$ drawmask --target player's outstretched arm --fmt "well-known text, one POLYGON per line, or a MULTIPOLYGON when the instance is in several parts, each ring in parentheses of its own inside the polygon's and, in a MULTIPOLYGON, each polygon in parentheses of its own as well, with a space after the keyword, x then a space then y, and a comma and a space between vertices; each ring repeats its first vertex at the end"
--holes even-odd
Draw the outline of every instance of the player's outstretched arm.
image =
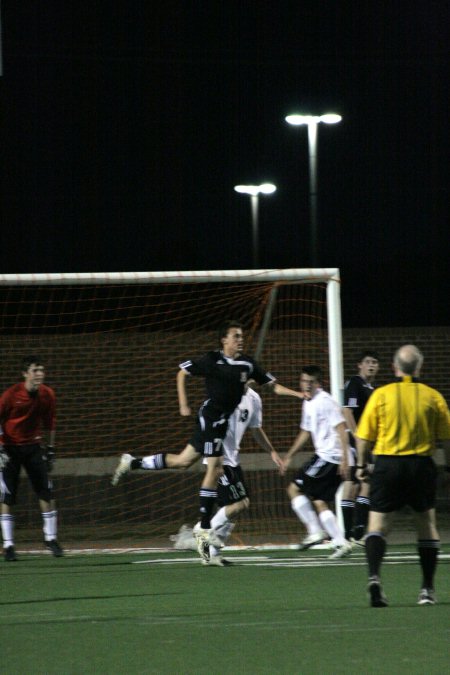
POLYGON ((180 369, 177 374, 177 389, 180 415, 185 416, 191 415, 191 410, 188 404, 187 394, 186 389, 186 379, 188 375, 187 371, 180 369))
POLYGON ((282 385, 275 381, 272 386, 274 393, 278 395, 284 395, 302 399, 309 398, 309 396, 305 393, 288 388, 282 385))

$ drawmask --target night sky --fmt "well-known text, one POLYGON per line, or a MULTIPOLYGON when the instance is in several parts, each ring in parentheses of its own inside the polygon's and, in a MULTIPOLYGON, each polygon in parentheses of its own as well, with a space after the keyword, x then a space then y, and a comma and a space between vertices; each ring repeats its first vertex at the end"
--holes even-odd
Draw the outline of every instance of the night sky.
POLYGON ((1 273, 237 269, 252 268, 250 199, 233 191, 235 183, 274 182, 278 192, 260 200, 260 264, 264 268, 308 267, 310 263, 307 130, 290 127, 283 119, 290 113, 341 113, 344 121, 334 126, 320 125, 318 146, 320 266, 341 268, 343 326, 399 326, 448 325, 449 205, 449 2, 440 1, 306 1, 166 0, 159 2, 124 1, 2 0, 3 76, 0 81, 1 125, 1 273))

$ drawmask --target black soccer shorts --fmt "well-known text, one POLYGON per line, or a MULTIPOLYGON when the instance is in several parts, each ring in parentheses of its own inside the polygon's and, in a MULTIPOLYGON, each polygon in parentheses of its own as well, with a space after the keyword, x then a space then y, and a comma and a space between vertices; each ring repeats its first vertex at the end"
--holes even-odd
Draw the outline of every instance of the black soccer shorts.
POLYGON ((202 406, 199 413, 193 435, 189 442, 195 449, 200 454, 205 457, 219 457, 223 455, 223 443, 228 427, 228 418, 222 415, 215 415, 208 410, 206 406, 202 406))
POLYGON ((3 470, 3 479, 5 491, 2 497, 2 502, 10 506, 15 504, 20 480, 20 469, 23 466, 28 476, 34 491, 39 498, 45 501, 50 501, 52 497, 52 483, 49 478, 46 464, 42 456, 42 450, 38 443, 33 445, 13 446, 5 446, 5 450, 9 457, 9 460, 3 470))
POLYGON ((415 511, 421 513, 433 508, 435 504, 437 483, 437 468, 432 458, 418 455, 398 456, 376 455, 374 469, 370 483, 370 507, 373 512, 388 513, 399 510, 404 506, 408 505, 415 511))
POLYGON ((325 461, 315 454, 311 459, 304 463, 294 478, 294 482, 302 491, 306 495, 313 500, 321 500, 327 502, 333 502, 336 492, 341 482, 341 478, 338 472, 339 465, 325 461))
POLYGON ((226 465, 223 468, 224 474, 219 478, 217 490, 218 496, 218 503, 220 507, 235 503, 249 497, 248 490, 244 480, 243 472, 240 466, 233 467, 226 465))

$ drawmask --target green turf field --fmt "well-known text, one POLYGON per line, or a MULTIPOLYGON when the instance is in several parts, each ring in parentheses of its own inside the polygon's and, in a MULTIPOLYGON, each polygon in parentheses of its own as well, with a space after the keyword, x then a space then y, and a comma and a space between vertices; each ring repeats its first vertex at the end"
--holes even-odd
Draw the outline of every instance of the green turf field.
POLYGON ((384 587, 390 603, 388 608, 370 609, 365 593, 366 567, 362 552, 344 561, 327 561, 328 551, 310 551, 300 554, 293 551, 234 552, 227 555, 237 563, 231 568, 203 568, 193 552, 70 555, 58 560, 46 555, 23 554, 17 563, 0 563, 1 595, 1 639, 0 672, 4 675, 138 674, 288 674, 321 675, 385 673, 395 675, 428 675, 449 673, 450 575, 450 546, 444 546, 437 578, 438 606, 416 606, 420 580, 418 565, 413 546, 391 545, 383 570, 384 587))

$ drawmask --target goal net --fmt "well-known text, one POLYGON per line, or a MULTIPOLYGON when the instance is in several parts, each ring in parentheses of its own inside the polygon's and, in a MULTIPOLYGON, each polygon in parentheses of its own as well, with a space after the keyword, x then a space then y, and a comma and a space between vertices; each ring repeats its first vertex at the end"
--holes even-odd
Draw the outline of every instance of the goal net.
MULTIPOLYGON (((325 385, 338 400, 343 388, 340 305, 338 269, 304 270, 295 269, 207 272, 16 275, 0 275, 0 343, 2 358, 1 391, 21 380, 20 365, 23 355, 37 354, 46 367, 46 383, 54 388, 57 398, 57 460, 53 475, 61 541, 66 545, 134 546, 169 545, 169 536, 176 533, 185 522, 191 525, 197 521, 201 462, 188 471, 136 471, 124 477, 116 488, 111 485, 111 476, 121 453, 129 452, 138 456, 164 451, 181 452, 190 437, 195 419, 179 416, 176 388, 177 364, 218 347, 217 328, 228 318, 238 319, 245 326, 245 351, 251 354, 285 386, 298 389, 301 364, 318 363, 325 373, 325 385)), ((285 490, 289 477, 281 478, 269 456, 255 446, 249 433, 243 440, 241 460, 251 496, 251 507, 235 528, 234 543, 296 541, 300 535, 298 520, 293 516, 285 490)), ((302 404, 295 398, 274 396, 268 388, 259 388, 263 401, 263 426, 277 451, 285 452, 298 432, 302 404)), ((17 542, 41 542, 40 517, 36 498, 26 478, 21 484, 15 513, 17 542)), ((202 378, 189 378, 188 395, 193 412, 204 399, 202 378)))

